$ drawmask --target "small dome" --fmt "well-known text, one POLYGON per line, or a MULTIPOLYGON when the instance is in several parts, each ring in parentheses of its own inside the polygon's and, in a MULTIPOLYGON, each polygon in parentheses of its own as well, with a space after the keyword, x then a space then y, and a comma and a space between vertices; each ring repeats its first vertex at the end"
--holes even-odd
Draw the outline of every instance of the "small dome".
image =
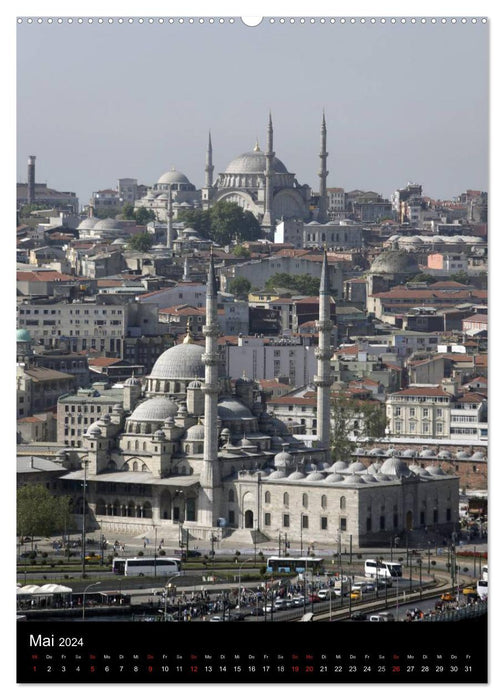
POLYGON ((368 474, 370 474, 374 475, 380 472, 382 464, 378 462, 375 462, 368 466, 367 470, 366 470, 368 474))
POLYGON ((459 459, 467 459, 471 456, 466 452, 464 451, 460 451, 456 453, 456 458, 459 459))
POLYGON ((234 420, 242 418, 253 418, 253 415, 247 407, 239 401, 233 398, 222 398, 218 404, 218 417, 224 420, 234 420))
POLYGON ((89 217, 80 222, 77 228, 79 231, 84 230, 89 230, 93 229, 95 225, 99 222, 99 219, 95 217, 89 217))
POLYGON ((357 461, 350 464, 347 469, 348 472, 353 473, 364 471, 366 470, 366 467, 360 462, 357 461))
POLYGON ((271 473, 268 477, 269 480, 285 479, 286 477, 285 471, 276 470, 271 473))
POLYGON ((113 413, 123 413, 124 410, 123 405, 118 403, 113 406, 113 413))
POLYGON ((159 429, 155 431, 153 437, 157 440, 164 440, 166 439, 166 435, 165 434, 162 430, 159 429))
POLYGON ((101 428, 99 426, 98 422, 95 422, 89 426, 87 430, 86 435, 92 437, 100 437, 102 434, 101 428))
POLYGON ((381 475, 386 475, 395 478, 405 477, 410 475, 410 471, 406 463, 399 459, 394 457, 386 459, 383 464, 380 471, 381 475))
POLYGON ((377 481, 381 481, 379 482, 386 481, 390 481, 395 477, 392 477, 386 474, 381 473, 377 473, 376 476, 377 481))
POLYGON ((447 450, 442 450, 438 452, 437 457, 439 459, 450 459, 452 458, 452 454, 447 450))
POLYGON ((170 416, 176 416, 178 409, 177 404, 163 396, 157 396, 149 399, 139 404, 135 409, 130 417, 130 420, 135 421, 163 421, 170 416))
POLYGON ((405 450, 401 453, 402 458, 403 457, 408 458, 413 458, 417 456, 417 455, 416 451, 409 449, 405 450))
POLYGON ((429 449, 425 449, 420 452, 419 457, 424 458, 430 458, 435 456, 435 452, 433 450, 429 449))
POLYGON ((109 414, 108 413, 104 413, 101 417, 99 422, 100 422, 103 424, 107 425, 111 423, 111 418, 109 414))
POLYGON ((112 218, 106 218, 104 219, 98 220, 93 229, 95 231, 115 232, 123 230, 123 226, 120 221, 112 218))
POLYGON ((129 377, 124 383, 124 386, 141 386, 141 381, 139 378, 135 377, 131 376, 133 377, 129 377))
POLYGON ((188 384, 187 389, 201 389, 202 387, 202 383, 196 379, 188 384))
POLYGON ((249 449, 256 449, 257 446, 245 436, 239 441, 238 445, 239 447, 249 449))
POLYGON ((357 448, 355 451, 355 455, 358 456, 362 456, 366 455, 366 451, 362 448, 357 448))
POLYGON ((325 478, 323 473, 318 471, 313 471, 315 472, 312 472, 306 476, 306 481, 317 481, 322 480, 325 478))
POLYGON ((393 448, 389 448, 385 453, 385 456, 390 457, 397 456, 397 450, 393 448))
POLYGON ((281 468, 285 468, 291 465, 292 461, 292 457, 286 450, 282 450, 284 451, 278 453, 274 458, 274 464, 276 469, 281 468))
POLYGON ((426 467, 426 471, 431 475, 436 476, 445 476, 446 474, 442 468, 438 465, 430 465, 426 467))
POLYGON ((479 451, 475 451, 471 457, 471 459, 477 460, 484 459, 485 459, 485 456, 483 452, 479 451))
POLYGON ((301 480, 306 478, 304 473, 301 471, 297 470, 293 472, 287 477, 288 480, 295 481, 301 480))
POLYGON ((348 465, 347 463, 341 460, 337 460, 339 461, 334 462, 331 468, 331 472, 337 472, 342 471, 347 469, 348 465))
POLYGON ((187 429, 185 439, 188 440, 204 440, 204 424, 199 423, 192 426, 187 429))
POLYGON ((366 483, 374 483, 378 481, 375 475, 368 473, 367 474, 363 474, 361 478, 366 483))
POLYGON ((428 473, 423 465, 417 464, 415 463, 410 465, 410 470, 418 476, 428 476, 428 473))
POLYGON ((355 474, 350 474, 344 477, 344 482, 342 483, 355 484, 360 483, 364 483, 361 477, 355 474))
POLYGON ((371 456, 385 456, 385 452, 381 449, 379 448, 375 448, 371 450, 370 449, 369 454, 371 456))
POLYGON ((331 473, 324 480, 324 482, 329 483, 333 483, 340 482, 344 480, 344 478, 341 474, 331 473))

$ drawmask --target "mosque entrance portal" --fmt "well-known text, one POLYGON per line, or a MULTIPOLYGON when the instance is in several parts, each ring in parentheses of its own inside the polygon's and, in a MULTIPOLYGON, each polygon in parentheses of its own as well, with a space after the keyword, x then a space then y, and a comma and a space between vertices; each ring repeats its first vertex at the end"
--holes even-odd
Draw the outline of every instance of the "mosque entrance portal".
POLYGON ((246 511, 245 512, 245 528, 253 529, 254 516, 253 511, 249 510, 248 510, 246 511))

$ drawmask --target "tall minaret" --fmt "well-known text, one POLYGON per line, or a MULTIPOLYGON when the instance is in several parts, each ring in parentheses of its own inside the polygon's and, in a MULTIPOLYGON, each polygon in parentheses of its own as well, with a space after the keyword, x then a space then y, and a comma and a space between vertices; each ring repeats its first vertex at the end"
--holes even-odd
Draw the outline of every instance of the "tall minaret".
POLYGON ((317 358, 317 374, 314 378, 314 382, 317 388, 317 437, 321 445, 329 455, 330 443, 330 389, 332 382, 330 363, 332 352, 330 341, 333 324, 330 317, 330 305, 329 274, 327 252, 324 250, 319 293, 319 319, 316 325, 319 332, 319 342, 315 354, 317 358))
POLYGON ((213 196, 213 174, 214 170, 213 161, 213 151, 210 130, 209 132, 208 143, 206 155, 205 172, 205 184, 202 190, 202 206, 205 210, 209 207, 213 196))
POLYGON ((273 205, 273 185, 272 181, 273 175, 273 159, 275 155, 273 148, 273 130, 271 114, 270 111, 267 132, 267 145, 265 153, 266 160, 265 181, 264 214, 262 222, 263 228, 269 227, 271 231, 271 228, 274 222, 272 213, 273 205))
POLYGON ((327 158, 328 154, 326 148, 327 128, 326 130, 325 112, 323 112, 323 118, 321 128, 321 148, 319 156, 320 157, 319 186, 319 212, 318 219, 320 223, 325 223, 327 220, 327 211, 328 207, 327 196, 327 177, 328 173, 327 168, 327 158))
POLYGON ((185 256, 184 261, 183 274, 182 281, 187 282, 191 281, 190 278, 190 271, 189 267, 188 256, 185 256))
POLYGON ((171 250, 173 247, 173 231, 172 224, 173 214, 172 199, 172 195, 171 184, 168 189, 167 212, 166 211, 167 227, 167 237, 166 244, 167 248, 171 250))
POLYGON ((35 166, 36 156, 30 155, 28 158, 28 173, 27 196, 27 203, 31 204, 35 202, 35 166))
POLYGON ((204 440, 203 463, 200 478, 201 487, 199 508, 201 524, 210 527, 215 526, 215 521, 218 514, 218 504, 215 491, 220 482, 218 455, 218 393, 219 389, 218 378, 219 355, 217 338, 220 334, 217 311, 217 284, 214 267, 213 254, 211 254, 206 289, 206 323, 202 330, 205 337, 205 351, 202 357, 205 368, 205 382, 203 386, 204 399, 204 440))
POLYGON ((209 132, 208 144, 206 156, 205 175, 205 185, 207 188, 211 188, 213 183, 213 173, 214 169, 213 162, 213 156, 211 136, 210 130, 209 132))

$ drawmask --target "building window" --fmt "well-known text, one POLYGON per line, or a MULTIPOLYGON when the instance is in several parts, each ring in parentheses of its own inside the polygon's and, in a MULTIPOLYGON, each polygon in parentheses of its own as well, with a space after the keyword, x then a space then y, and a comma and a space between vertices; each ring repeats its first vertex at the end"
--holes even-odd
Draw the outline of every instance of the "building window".
POLYGON ((340 499, 340 510, 345 510, 346 508, 346 499, 343 495, 340 499))
POLYGON ((372 527, 372 521, 371 517, 367 517, 366 522, 366 531, 369 532, 371 531, 372 527))
POLYGON ((436 423, 436 432, 438 433, 442 433, 443 431, 443 427, 442 423, 436 423))
POLYGON ((265 513, 264 516, 264 525, 267 526, 271 526, 271 513, 265 513))
POLYGON ((415 408, 410 408, 409 411, 409 416, 411 417, 415 417, 415 408))
POLYGON ((264 502, 269 504, 270 502, 271 504, 271 495, 269 491, 266 491, 265 494, 264 498, 264 502))
POLYGON ((436 524, 438 523, 438 511, 439 510, 435 509, 433 511, 433 523, 436 524))
POLYGON ((308 506, 308 496, 305 492, 302 496, 302 506, 305 508, 309 507, 308 506))
POLYGON ((415 431, 415 423, 411 422, 409 424, 409 431, 410 433, 414 433, 415 431))
POLYGON ((289 514, 283 514, 283 527, 286 528, 290 527, 290 518, 289 514))
POLYGON ((283 502, 284 506, 289 506, 289 495, 286 491, 283 495, 283 502))
POLYGON ((380 530, 385 530, 385 517, 386 516, 382 515, 380 517, 379 523, 380 521, 380 530))
POLYGON ((301 517, 301 525, 302 529, 308 529, 309 525, 309 520, 308 516, 303 514, 301 517))
POLYGON ((446 511, 446 520, 447 522, 451 522, 451 508, 447 508, 446 511))
POLYGON ((422 511, 420 513, 420 525, 425 525, 425 513, 426 512, 422 511))
POLYGON ((393 515, 393 527, 396 528, 398 527, 398 515, 399 514, 395 513, 393 515))
POLYGON ((327 496, 323 495, 321 498, 321 506, 322 508, 326 508, 327 506, 327 496))
POLYGON ((343 533, 344 532, 347 530, 347 519, 345 518, 340 518, 340 529, 343 533))
POLYGON ((327 530, 328 526, 328 521, 327 517, 321 517, 321 530, 327 530))

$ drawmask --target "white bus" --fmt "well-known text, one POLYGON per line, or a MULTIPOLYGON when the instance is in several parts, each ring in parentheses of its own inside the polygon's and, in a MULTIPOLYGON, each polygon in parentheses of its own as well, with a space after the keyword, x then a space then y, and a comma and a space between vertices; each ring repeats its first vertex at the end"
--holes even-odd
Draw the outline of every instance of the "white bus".
POLYGON ((484 600, 488 598, 488 581, 486 580, 479 580, 477 583, 477 591, 478 597, 482 600, 484 600))
POLYGON ((285 573, 302 573, 306 571, 320 572, 322 568, 323 559, 319 557, 284 557, 272 556, 267 559, 266 568, 267 572, 272 573, 282 572, 285 573))
POLYGON ((488 583, 488 565, 484 565, 482 568, 482 575, 481 577, 483 581, 487 581, 488 583))
POLYGON ((387 579, 396 578, 402 578, 402 564, 398 562, 377 561, 370 559, 365 561, 364 573, 366 577, 387 579))
POLYGON ((159 557, 135 557, 131 558, 114 558, 112 564, 112 570, 114 574, 126 576, 161 576, 177 574, 181 572, 181 560, 177 558, 159 557))

